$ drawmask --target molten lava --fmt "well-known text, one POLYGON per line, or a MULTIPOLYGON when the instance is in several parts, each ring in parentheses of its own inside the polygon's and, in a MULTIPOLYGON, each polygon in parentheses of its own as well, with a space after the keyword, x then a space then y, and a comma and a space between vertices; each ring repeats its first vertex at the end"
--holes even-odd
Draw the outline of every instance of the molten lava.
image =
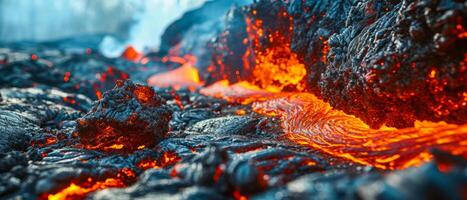
POLYGON ((137 164, 138 167, 142 169, 148 169, 153 168, 155 169, 164 168, 166 167, 174 164, 180 160, 180 157, 175 153, 164 152, 164 153, 160 159, 154 160, 150 158, 142 160, 137 164))
MULTIPOLYGON (((102 189, 114 187, 124 187, 125 185, 123 182, 117 179, 109 178, 104 181, 100 181, 94 182, 91 186, 85 187, 87 186, 81 186, 74 183, 72 183, 66 188, 57 193, 48 195, 46 199, 53 200, 74 199, 84 199, 89 193, 102 189)), ((91 178, 89 182, 93 182, 91 178)))
POLYGON ((337 157, 345 158, 360 164, 373 166, 382 169, 402 169, 419 165, 431 159, 430 149, 435 148, 449 152, 456 155, 467 157, 467 125, 456 125, 443 123, 417 122, 416 127, 400 129, 385 127, 378 129, 373 129, 356 117, 334 109, 328 104, 309 93, 272 93, 257 89, 243 88, 238 84, 228 86, 217 83, 212 86, 202 89, 200 93, 217 97, 221 97, 229 101, 237 103, 247 103, 254 102, 252 106, 254 111, 261 114, 280 117, 282 126, 287 138, 296 143, 316 149, 337 157))
POLYGON ((56 193, 52 194, 42 194, 40 199, 56 200, 75 199, 84 199, 91 193, 100 190, 108 188, 119 188, 128 186, 132 182, 137 178, 135 174, 131 169, 125 168, 118 173, 116 177, 112 178, 108 178, 104 180, 100 181, 95 180, 90 177, 85 180, 87 181, 73 181, 66 187, 56 193))
POLYGON ((282 126, 287 138, 301 145, 308 146, 338 157, 342 157, 364 165, 370 165, 382 169, 402 169, 422 164, 432 158, 429 149, 436 148, 458 155, 467 157, 467 125, 455 125, 443 123, 417 122, 415 127, 400 129, 384 127, 377 129, 372 129, 362 121, 355 117, 334 109, 328 104, 320 100, 311 94, 303 93, 292 93, 290 94, 280 94, 277 98, 262 102, 253 103, 253 109, 259 113, 272 113, 281 118, 282 126))
POLYGON ((167 87, 171 86, 175 89, 179 89, 183 87, 186 87, 192 90, 202 86, 201 82, 199 78, 198 70, 189 62, 176 69, 166 73, 161 74, 157 74, 153 76, 148 79, 148 85, 160 87, 167 87))
POLYGON ((256 58, 256 63, 255 67, 253 71, 253 76, 257 84, 262 88, 268 91, 277 92, 281 91, 287 86, 293 86, 296 90, 301 91, 305 88, 302 81, 306 74, 305 65, 299 62, 296 54, 291 51, 289 45, 284 46, 278 46, 268 50, 264 53, 259 53, 256 58))
POLYGON ((124 51, 121 56, 126 59, 130 61, 136 62, 140 60, 143 56, 141 55, 143 54, 138 51, 132 46, 128 46, 124 51))
MULTIPOLYGON (((296 91, 302 91, 304 88, 304 84, 303 80, 307 73, 305 65, 299 61, 298 56, 291 50, 290 43, 290 38, 285 36, 278 30, 264 29, 263 20, 246 17, 245 20, 246 26, 246 30, 248 37, 244 39, 243 43, 246 44, 250 43, 252 50, 248 49, 245 53, 243 60, 244 69, 249 71, 251 64, 255 64, 252 71, 252 82, 263 89, 272 92, 279 92, 286 88, 293 89, 296 91), (267 34, 268 42, 268 47, 264 48, 261 38, 267 34), (253 60, 246 59, 253 56, 253 60)), ((284 21, 288 23, 289 31, 293 30, 292 19, 285 11, 280 13, 280 18, 284 21)), ((254 16, 255 14, 256 10, 252 10, 254 16)))

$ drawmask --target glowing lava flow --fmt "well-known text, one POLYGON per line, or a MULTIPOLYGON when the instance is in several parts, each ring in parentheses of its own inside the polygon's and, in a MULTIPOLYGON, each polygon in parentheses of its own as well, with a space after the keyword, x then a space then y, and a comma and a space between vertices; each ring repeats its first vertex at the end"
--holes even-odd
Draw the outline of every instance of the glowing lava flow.
POLYGON ((74 199, 85 199, 90 193, 107 188, 117 188, 126 187, 136 179, 136 175, 131 169, 127 168, 123 168, 123 169, 119 171, 116 177, 112 178, 108 178, 104 180, 100 181, 95 180, 90 177, 85 181, 76 181, 71 182, 68 186, 57 192, 53 194, 48 194, 46 193, 41 195, 39 199, 57 200, 74 199))
POLYGON ((124 187, 125 185, 123 182, 117 179, 109 178, 104 181, 100 181, 93 183, 90 187, 86 187, 78 185, 74 183, 72 183, 66 188, 55 194, 51 194, 47 196, 47 200, 53 200, 74 199, 83 199, 90 193, 99 190, 112 187, 124 187))
POLYGON ((163 156, 160 158, 156 160, 150 158, 142 160, 141 161, 137 163, 137 166, 142 169, 148 169, 152 168, 157 169, 164 168, 170 165, 172 165, 179 161, 180 159, 177 154, 174 153, 164 152, 163 156))
POLYGON ((337 157, 345 158, 360 164, 373 166, 382 169, 402 169, 422 164, 433 158, 428 149, 436 148, 461 156, 467 157, 467 125, 456 125, 443 123, 417 122, 416 127, 400 129, 385 127, 378 129, 372 129, 358 118, 334 109, 328 104, 309 93, 272 93, 251 87, 240 89, 245 83, 222 87, 222 84, 217 84, 201 90, 202 94, 223 98, 231 102, 242 103, 254 102, 252 106, 255 112, 266 115, 280 117, 282 126, 287 138, 296 143, 316 149, 337 157))
POLYGON ((432 156, 428 150, 432 148, 437 148, 458 155, 467 157, 467 125, 456 125, 443 123, 417 122, 415 127, 400 129, 384 127, 377 129, 372 129, 362 121, 355 117, 334 109, 328 104, 320 100, 311 94, 301 93, 289 94, 267 101, 254 103, 252 108, 257 112, 265 114, 270 113, 280 116, 283 129, 286 133, 287 138, 299 144, 323 151, 332 155, 349 159, 357 163, 373 166, 382 169, 402 169, 419 165, 430 160, 432 156))
POLYGON ((180 67, 167 73, 157 74, 149 78, 148 85, 160 87, 168 87, 170 86, 177 90, 183 87, 187 87, 191 90, 193 90, 201 86, 202 86, 197 69, 190 63, 192 62, 187 62, 180 67))

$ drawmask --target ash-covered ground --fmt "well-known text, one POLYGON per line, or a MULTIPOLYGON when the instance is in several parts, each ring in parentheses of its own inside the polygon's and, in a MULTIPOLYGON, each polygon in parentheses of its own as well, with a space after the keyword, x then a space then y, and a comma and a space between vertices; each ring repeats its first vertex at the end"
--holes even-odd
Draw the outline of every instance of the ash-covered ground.
MULTIPOLYGON (((146 86, 146 82, 151 75, 180 67, 179 59, 166 59, 173 55, 173 45, 183 38, 179 53, 197 53, 197 63, 211 63, 214 58, 220 58, 226 66, 239 61, 236 55, 244 55, 245 48, 220 53, 223 48, 232 49, 228 42, 234 42, 230 35, 221 35, 224 29, 235 31, 236 22, 242 25, 236 16, 244 16, 244 12, 261 12, 269 7, 272 14, 281 13, 281 5, 296 9, 300 1, 294 1, 290 4, 272 3, 260 1, 252 6, 227 8, 211 15, 228 21, 226 27, 219 27, 218 35, 203 29, 219 22, 209 20, 178 27, 187 18, 204 20, 205 16, 194 11, 172 25, 173 31, 183 35, 166 35, 160 52, 141 55, 130 48, 119 58, 106 58, 96 51, 93 38, 64 40, 46 43, 1 44, 0 52, 0 199, 261 199, 467 199, 467 163, 465 159, 432 148, 433 160, 421 166, 397 171, 386 171, 361 164, 295 143, 285 138, 279 118, 256 114, 250 105, 239 104, 202 95, 194 88, 162 88, 146 86), (209 35, 198 40, 191 39, 190 34, 209 35), (214 46, 205 45, 206 41, 214 42, 214 46)), ((355 13, 370 1, 360 4, 341 1, 315 1, 320 3, 307 3, 302 13, 316 12, 327 7, 349 11, 341 14, 355 13)), ((395 16, 398 10, 407 10, 406 1, 384 1, 395 16)), ((449 10, 453 4, 462 1, 443 1, 435 5, 421 3, 417 6, 439 6, 449 10)), ((315 16, 328 20, 334 19, 323 14, 315 16)), ((336 25, 344 25, 344 20, 335 20, 336 25)), ((355 41, 368 37, 363 32, 355 41)), ((337 43, 331 43, 331 53, 335 50, 337 43)), ((374 23, 379 14, 371 15, 374 23)), ((350 31, 342 30, 340 38, 350 31)), ((284 14, 286 25, 290 18, 284 14)), ((293 15, 298 19, 306 16, 293 15)), ((332 87, 324 87, 327 92, 332 87)), ((252 40, 244 43, 256 43, 252 40)))

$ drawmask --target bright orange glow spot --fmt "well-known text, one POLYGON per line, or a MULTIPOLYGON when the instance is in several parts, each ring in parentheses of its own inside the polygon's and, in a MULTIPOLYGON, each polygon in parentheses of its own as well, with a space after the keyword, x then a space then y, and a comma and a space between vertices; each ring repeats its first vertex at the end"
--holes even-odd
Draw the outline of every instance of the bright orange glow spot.
POLYGON ((253 76, 256 83, 262 88, 268 91, 276 92, 280 92, 287 86, 294 86, 299 91, 303 90, 303 86, 299 84, 306 75, 305 65, 299 62, 296 54, 291 51, 287 44, 284 46, 279 46, 267 49, 265 53, 258 53, 256 59, 256 63, 255 67, 253 71, 253 76))
POLYGON ((154 160, 150 158, 149 159, 145 159, 141 161, 137 164, 138 167, 142 169, 146 169, 155 168, 155 169, 164 168, 168 166, 172 165, 179 161, 180 159, 176 153, 167 152, 164 152, 164 153, 158 160, 154 160))
POLYGON ((118 150, 123 148, 125 146, 122 144, 114 144, 112 145, 106 148, 110 149, 113 149, 118 150))
POLYGON ((242 109, 238 109, 237 111, 236 109, 236 114, 239 115, 245 115, 246 113, 246 111, 242 109))
POLYGON ((155 93, 155 91, 150 87, 138 86, 134 89, 133 93, 136 97, 139 102, 143 103, 147 103, 154 97, 155 93))
POLYGON ((50 137, 46 139, 46 145, 48 145, 55 144, 57 141, 57 139, 52 137, 50 137))
POLYGON ((84 181, 73 181, 66 187, 56 193, 52 194, 45 193, 41 195, 39 199, 57 200, 80 199, 85 199, 89 193, 96 192, 96 191, 108 188, 119 188, 128 186, 128 184, 136 180, 136 174, 131 169, 127 168, 121 169, 116 176, 117 177, 107 178, 101 181, 94 180, 91 176, 84 181))
POLYGON ((148 79, 148 83, 150 86, 165 87, 169 87, 171 86, 177 90, 183 87, 187 87, 193 90, 203 85, 202 84, 199 78, 199 74, 197 69, 190 63, 187 63, 182 66, 174 70, 164 73, 154 75, 148 79))
POLYGON ((64 76, 64 81, 67 82, 70 80, 71 73, 67 71, 64 76))
POLYGON ((241 192, 235 191, 233 194, 234 199, 237 200, 248 200, 248 198, 240 193, 241 192))
POLYGON ((98 100, 102 99, 102 92, 100 90, 96 89, 95 92, 96 96, 98 100))
POLYGON ((433 78, 431 79, 435 78, 437 73, 435 69, 432 69, 429 74, 429 78, 433 78))
POLYGON ((128 46, 122 54, 121 56, 126 59, 134 62, 139 61, 142 57, 142 53, 141 53, 138 51, 132 46, 128 46))
MULTIPOLYGON (((292 88, 298 91, 302 91, 304 87, 303 79, 306 75, 306 69, 304 64, 300 62, 297 55, 290 49, 290 41, 283 34, 278 31, 272 32, 267 35, 270 43, 272 43, 271 47, 264 49, 260 40, 264 35, 263 22, 262 20, 246 18, 246 30, 249 37, 243 40, 245 44, 251 41, 253 52, 251 52, 248 48, 243 57, 243 63, 246 70, 250 69, 251 61, 246 58, 254 57, 254 67, 252 73, 252 82, 263 89, 272 92, 281 92, 285 87, 292 88)), ((282 17, 288 18, 288 12, 282 12, 282 17)), ((289 28, 293 30, 293 26, 289 28)))
MULTIPOLYGON (((102 181, 98 181, 93 183, 88 187, 87 186, 83 186, 73 183, 72 182, 69 186, 55 194, 49 194, 47 197, 48 200, 56 200, 77 199, 84 199, 89 193, 93 192, 107 188, 118 187, 125 187, 125 184, 121 180, 113 178, 109 178, 102 181)), ((88 184, 92 183, 92 179, 88 179, 88 184)))

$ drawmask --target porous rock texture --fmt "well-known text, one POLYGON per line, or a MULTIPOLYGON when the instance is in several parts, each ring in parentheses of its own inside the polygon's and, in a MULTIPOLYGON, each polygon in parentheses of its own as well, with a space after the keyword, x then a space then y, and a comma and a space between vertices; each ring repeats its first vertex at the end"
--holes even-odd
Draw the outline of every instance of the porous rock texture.
MULTIPOLYGON (((443 121, 460 124, 467 122, 467 102, 465 93, 467 82, 466 52, 467 2, 456 0, 417 1, 401 0, 364 0, 360 1, 338 0, 305 1, 301 0, 282 1, 260 0, 250 5, 233 8, 227 12, 223 18, 216 36, 211 32, 195 32, 203 23, 188 28, 193 35, 187 35, 183 42, 178 43, 173 48, 185 50, 181 53, 192 53, 203 60, 196 62, 206 83, 212 83, 218 80, 227 79, 231 82, 252 78, 252 72, 255 66, 255 56, 253 52, 262 52, 273 46, 281 45, 275 40, 269 40, 270 35, 278 31, 287 39, 279 42, 290 42, 291 49, 306 66, 307 74, 305 79, 307 91, 311 92, 328 102, 334 107, 360 118, 372 127, 377 128, 384 124, 395 127, 411 127, 416 120, 443 121), (248 33, 249 25, 259 21, 261 21, 263 33, 255 36, 260 45, 253 43, 248 33), (212 37, 203 47, 209 47, 210 51, 193 49, 189 38, 212 37), (284 11, 291 17, 291 21, 283 15, 284 11)), ((203 19, 205 25, 220 19, 203 19)))
POLYGON ((164 101, 156 93, 151 87, 133 83, 130 81, 118 81, 115 88, 106 92, 101 100, 94 105, 90 112, 77 120, 77 124, 76 131, 80 137, 82 144, 87 148, 108 151, 133 151, 139 148, 152 147, 164 138, 168 131, 170 121, 172 113, 170 109, 164 105, 164 101))

